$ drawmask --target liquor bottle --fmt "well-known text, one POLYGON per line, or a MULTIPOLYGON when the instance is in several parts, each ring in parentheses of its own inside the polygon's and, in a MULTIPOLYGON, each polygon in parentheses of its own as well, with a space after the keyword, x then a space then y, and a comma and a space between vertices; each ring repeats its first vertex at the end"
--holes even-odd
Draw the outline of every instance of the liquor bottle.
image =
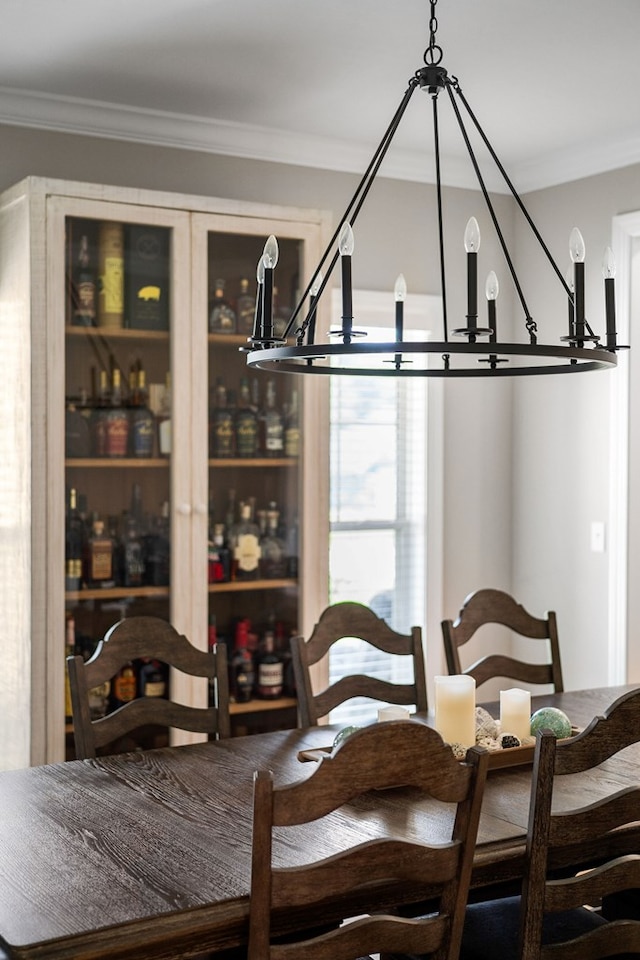
POLYGON ((264 634, 261 653, 259 654, 257 666, 257 678, 256 691, 259 697, 266 699, 274 699, 282 696, 283 686, 283 662, 275 650, 275 639, 273 631, 267 630, 264 634))
POLYGON ((255 680, 255 673, 253 660, 248 649, 248 620, 241 620, 237 622, 234 644, 234 651, 230 663, 230 698, 236 702, 247 702, 252 699, 255 680))
POLYGON ((298 457, 300 450, 300 430, 299 423, 298 394, 296 389, 293 389, 291 397, 291 401, 288 407, 285 421, 284 438, 284 452, 286 457, 298 457))
POLYGON ((232 410, 229 408, 227 394, 222 378, 218 378, 215 391, 215 405, 213 413, 212 454, 213 458, 228 458, 233 457, 235 450, 235 442, 233 416, 232 410))
POLYGON ((284 449, 284 425, 282 415, 276 404, 276 393, 274 380, 267 380, 264 420, 264 454, 268 457, 282 457, 284 449))
POLYGON ((236 300, 237 333, 252 336, 254 323, 255 309, 255 297, 249 293, 249 280, 243 277, 240 281, 240 292, 236 300))
POLYGON ((158 447, 158 452, 161 457, 170 456, 171 452, 171 375, 169 371, 166 373, 165 386, 159 411, 157 417, 158 447))
POLYGON ((91 327, 96 327, 96 309, 97 289, 95 268, 91 261, 90 241, 88 233, 83 233, 80 238, 80 244, 74 274, 74 287, 75 301, 72 316, 72 325, 76 326, 91 327))
POLYGON ((101 587, 105 588, 114 586, 114 544, 112 538, 105 533, 104 521, 97 519, 93 523, 92 534, 87 542, 85 552, 85 579, 88 587, 101 587))
POLYGON ((167 696, 168 688, 168 672, 165 664, 156 659, 147 658, 143 658, 139 666, 137 684, 138 696, 145 697, 163 698, 167 696))
POLYGON ((75 591, 80 589, 82 581, 82 559, 84 544, 84 526, 77 508, 77 492, 75 488, 70 488, 66 519, 65 540, 65 591, 75 591))
POLYGON ((90 419, 91 445, 93 457, 107 457, 107 417, 110 404, 108 374, 106 369, 100 369, 98 391, 93 412, 90 419))
POLYGON ((224 524, 214 524, 213 537, 209 544, 208 569, 208 583, 229 582, 231 575, 231 563, 230 552, 224 541, 224 524))
POLYGON ((110 700, 109 706, 111 711, 115 710, 136 698, 137 689, 136 676, 133 662, 129 661, 124 665, 113 679, 111 683, 110 700))
POLYGON ((144 584, 151 586, 168 586, 170 582, 170 509, 168 500, 162 502, 159 515, 155 517, 148 534, 143 536, 144 546, 144 584))
POLYGON ((66 658, 70 656, 74 656, 76 652, 76 643, 75 620, 72 613, 68 613, 66 617, 65 638, 65 722, 68 723, 72 722, 72 708, 70 684, 68 671, 66 663, 66 658))
POLYGON ((230 540, 232 552, 232 580, 251 580, 258 579, 261 550, 259 542, 259 528, 251 519, 251 505, 244 502, 241 506, 240 519, 230 533, 230 540))
POLYGON ((122 585, 126 587, 138 587, 145 584, 145 565, 144 546, 141 532, 136 518, 129 513, 124 520, 122 540, 120 565, 122 581, 122 585))
POLYGON ((122 395, 121 374, 118 367, 113 367, 110 405, 105 416, 106 436, 106 456, 110 458, 126 457, 128 451, 129 419, 127 410, 123 404, 122 395))
POLYGON ((146 374, 143 368, 137 370, 133 399, 133 403, 130 414, 130 440, 131 456, 138 458, 148 458, 153 457, 156 428, 154 417, 148 406, 148 393, 146 383, 146 374))
POLYGON ((235 420, 236 446, 236 453, 238 457, 247 458, 256 458, 258 450, 258 417, 252 406, 248 379, 244 376, 241 380, 238 401, 238 407, 235 420))
POLYGON ((236 316, 235 312, 225 297, 225 280, 216 278, 213 298, 211 302, 209 322, 209 332, 213 333, 232 334, 236 333, 236 316))
POLYGON ((99 256, 99 276, 97 322, 98 327, 122 328, 124 311, 124 233, 122 223, 104 222, 100 224, 98 244, 99 256))
POLYGON ((169 262, 170 234, 169 229, 138 224, 132 224, 125 227, 125 261, 126 265, 125 292, 127 326, 137 329, 152 330, 169 330, 169 262))
POLYGON ((266 516, 267 528, 266 533, 260 542, 261 552, 260 566, 262 575, 265 579, 278 579, 286 577, 287 571, 287 561, 285 544, 278 534, 279 512, 275 507, 275 503, 272 502, 266 516))

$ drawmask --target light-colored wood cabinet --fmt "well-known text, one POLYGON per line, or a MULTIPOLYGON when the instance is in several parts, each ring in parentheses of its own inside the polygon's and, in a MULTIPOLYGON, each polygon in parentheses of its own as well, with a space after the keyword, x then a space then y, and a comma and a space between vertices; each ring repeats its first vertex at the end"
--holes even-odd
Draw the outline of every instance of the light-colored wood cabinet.
MULTIPOLYGON (((258 447, 252 456, 219 455, 212 442, 216 382, 220 379, 232 393, 248 374, 242 347, 247 334, 210 332, 211 300, 218 277, 227 279, 225 294, 233 306, 241 278, 248 277, 254 292, 257 259, 268 234, 276 234, 283 250, 283 266, 275 275, 282 303, 287 307, 319 258, 328 233, 328 218, 320 212, 28 177, 0 197, 0 343, 3 369, 0 408, 0 619, 2 668, 0 672, 0 770, 65 759, 65 621, 71 618, 77 631, 94 640, 120 616, 148 613, 164 616, 201 648, 206 648, 210 617, 215 614, 218 632, 228 638, 237 619, 248 616, 256 627, 280 621, 287 642, 290 630, 309 631, 328 598, 328 387, 324 378, 273 377, 278 408, 290 409, 295 390, 300 410, 300 450, 288 456, 258 447), (169 304, 167 325, 132 321, 126 296, 121 320, 77 322, 73 270, 83 225, 121 224, 126 238, 141 224, 167 241, 166 288, 169 304), (114 581, 88 582, 85 558, 79 578, 70 577, 66 560, 69 490, 82 497, 82 524, 95 513, 115 539, 122 538, 122 520, 132 516, 132 494, 142 498, 146 530, 162 516, 170 546, 169 582, 154 573, 129 586, 119 572, 114 581), (230 505, 250 499, 257 511, 275 505, 285 526, 297 526, 298 562, 270 576, 209 582, 208 560, 212 524, 229 518, 230 505), (128 446, 118 458, 95 449, 96 377, 119 369, 126 395, 126 377, 145 370, 155 428, 160 418, 156 403, 164 384, 170 383, 171 450, 160 450, 157 435, 144 455, 128 446), (88 423, 88 447, 69 448, 69 409, 88 423)), ((172 696, 191 703, 203 703, 208 693, 204 683, 172 675, 172 696)), ((257 393, 264 399, 269 374, 258 371, 257 393)), ((128 264, 125 241, 124 284, 126 289, 128 264)), ((238 704, 238 714, 255 709, 238 704)))

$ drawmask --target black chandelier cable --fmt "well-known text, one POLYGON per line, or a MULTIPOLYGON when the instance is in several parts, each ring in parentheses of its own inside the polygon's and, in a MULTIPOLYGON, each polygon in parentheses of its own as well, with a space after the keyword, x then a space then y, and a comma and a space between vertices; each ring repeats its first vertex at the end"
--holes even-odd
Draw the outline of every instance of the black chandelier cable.
POLYGON ((617 343, 615 323, 614 263, 608 248, 603 265, 605 296, 606 339, 603 345, 585 318, 585 251, 581 233, 575 228, 571 231, 570 250, 573 263, 573 287, 568 284, 463 93, 458 79, 441 66, 443 52, 437 41, 436 0, 430 0, 429 41, 423 56, 424 66, 415 71, 373 156, 291 316, 282 337, 274 336, 272 317, 273 272, 277 262, 277 240, 270 236, 258 267, 258 288, 254 329, 243 350, 249 366, 274 371, 293 373, 455 377, 531 375, 595 370, 616 367, 618 350, 627 349, 617 343), (353 329, 351 266, 353 247, 353 226, 365 202, 417 86, 431 95, 434 145, 439 264, 444 340, 403 340, 403 317, 406 283, 400 274, 395 289, 395 340, 389 343, 366 340, 366 333, 353 329), (467 273, 467 303, 466 326, 453 330, 454 341, 449 339, 438 93, 445 89, 524 315, 529 343, 498 342, 496 330, 496 301, 500 283, 492 270, 485 285, 489 327, 478 326, 477 267, 480 233, 476 218, 470 217, 465 234, 467 273), (558 345, 538 343, 538 329, 530 311, 457 100, 468 116, 566 293, 569 310, 568 336, 561 337, 558 345), (316 316, 319 302, 340 259, 342 276, 342 326, 327 333, 334 343, 315 343, 316 316), (428 359, 439 353, 442 366, 428 359), (295 337, 295 346, 286 343, 289 336, 295 337))

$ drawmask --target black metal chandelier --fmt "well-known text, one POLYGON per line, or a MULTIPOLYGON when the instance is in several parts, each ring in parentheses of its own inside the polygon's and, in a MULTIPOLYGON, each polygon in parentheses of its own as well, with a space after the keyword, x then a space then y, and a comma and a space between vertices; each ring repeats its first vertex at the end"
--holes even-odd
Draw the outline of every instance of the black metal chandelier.
POLYGON ((424 54, 424 65, 415 72, 388 127, 293 313, 282 336, 273 335, 273 278, 278 256, 277 239, 269 236, 257 269, 258 290, 253 333, 244 349, 249 366, 285 373, 448 377, 517 376, 597 370, 616 367, 618 349, 615 321, 614 263, 611 249, 607 249, 603 263, 605 314, 604 342, 594 333, 585 316, 585 244, 578 228, 572 229, 569 244, 573 269, 568 280, 564 277, 463 94, 458 79, 441 66, 443 51, 436 41, 437 22, 435 11, 437 0, 430 0, 429 44, 424 54), (411 98, 418 88, 428 93, 432 102, 437 228, 442 305, 442 339, 405 340, 403 327, 406 284, 401 274, 394 287, 395 314, 389 326, 395 328, 395 339, 390 342, 371 341, 364 332, 354 328, 352 300, 351 261, 354 248, 353 226, 366 199, 411 98), (476 218, 470 217, 465 234, 467 285, 467 310, 463 324, 449 332, 444 241, 442 184, 438 104, 443 91, 455 117, 524 315, 524 339, 520 342, 498 341, 496 300, 500 289, 495 271, 490 272, 485 285, 487 326, 479 324, 477 259, 481 236, 476 218), (568 333, 553 344, 539 342, 537 325, 530 312, 467 129, 469 121, 481 139, 566 294, 568 306, 568 333), (342 292, 342 327, 328 331, 326 343, 317 340, 316 315, 319 301, 339 260, 342 292))

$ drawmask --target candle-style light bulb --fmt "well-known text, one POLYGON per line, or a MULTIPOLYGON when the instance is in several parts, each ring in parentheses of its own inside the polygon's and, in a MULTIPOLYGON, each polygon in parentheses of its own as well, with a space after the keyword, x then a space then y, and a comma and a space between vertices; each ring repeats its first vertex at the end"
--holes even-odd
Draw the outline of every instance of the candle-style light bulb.
POLYGON ((616 317, 615 314, 615 282, 614 280, 616 268, 613 252, 610 247, 607 247, 604 254, 602 268, 604 280, 605 294, 606 341, 607 348, 610 349, 617 347, 616 317))
POLYGON ((277 264, 279 255, 279 249, 277 240, 274 235, 270 235, 265 244, 263 252, 264 267, 273 270, 277 264))
POLYGON ((481 240, 480 230, 476 218, 472 216, 467 223, 464 236, 464 245, 467 253, 477 253, 479 249, 481 240))
POLYGON ((580 231, 576 226, 571 230, 569 245, 571 259, 573 263, 584 262, 586 250, 584 240, 580 231))
POLYGON ((257 264, 256 273, 257 284, 263 284, 264 282, 265 269, 264 258, 264 254, 260 256, 257 264))
POLYGON ((497 336, 496 302, 499 292, 499 285, 496 273, 492 269, 486 278, 485 291, 487 300, 488 316, 488 323, 490 332, 489 342, 496 342, 497 336))
POLYGON ((354 236, 350 223, 344 222, 339 235, 338 246, 341 262, 342 300, 342 333, 345 344, 350 344, 353 325, 352 300, 351 258, 354 248, 354 236))
POLYGON ((602 267, 603 277, 606 279, 614 279, 616 272, 616 268, 615 259, 611 248, 607 247, 604 253, 602 267))
MULTIPOLYGON (((315 307, 319 291, 323 281, 323 273, 319 271, 310 289, 309 314, 309 322, 307 326, 307 345, 313 345, 315 341, 316 317, 316 311, 315 307)), ((306 361, 310 364, 312 360, 306 361)))
POLYGON ((354 249, 354 236, 352 228, 348 221, 343 224, 343 225, 339 235, 338 244, 339 252, 341 256, 352 256, 354 249))
POLYGON ((571 231, 569 243, 570 254, 574 267, 574 308, 575 326, 574 330, 576 339, 579 345, 583 345, 585 328, 585 301, 584 297, 585 281, 585 244, 581 232, 575 226, 571 231))
POLYGON ((404 275, 400 273, 397 278, 394 287, 395 311, 395 332, 396 342, 401 342, 403 338, 403 317, 404 303, 407 292, 407 287, 404 275))

